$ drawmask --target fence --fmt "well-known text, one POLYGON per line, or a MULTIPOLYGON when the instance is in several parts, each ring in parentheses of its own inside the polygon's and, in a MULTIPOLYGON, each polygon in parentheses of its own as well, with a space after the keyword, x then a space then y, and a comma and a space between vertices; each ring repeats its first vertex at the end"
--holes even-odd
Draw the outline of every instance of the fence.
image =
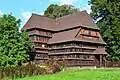
POLYGON ((103 67, 120 67, 120 61, 113 61, 115 62, 107 61, 102 61, 101 63, 96 61, 67 61, 69 62, 65 62, 65 66, 71 67, 74 66, 78 66, 82 67, 86 66, 90 66, 103 67))
MULTIPOLYGON (((8 77, 11 77, 12 79, 12 80, 16 78, 19 78, 29 76, 34 76, 44 74, 46 74, 46 70, 42 68, 32 65, 25 65, 27 66, 12 68, 8 68, 0 67, 0 79, 8 77)), ((108 61, 104 62, 106 61, 102 61, 100 64, 100 62, 92 61, 70 61, 68 62, 64 61, 63 64, 64 62, 65 66, 69 67, 69 66, 73 67, 71 66, 80 66, 81 67, 86 66, 90 66, 105 67, 109 67, 107 68, 112 67, 120 67, 120 61, 113 61, 115 62, 108 61)))
POLYGON ((109 61, 105 61, 107 62, 102 62, 102 66, 105 67, 120 67, 120 61, 115 61, 113 62, 109 61))

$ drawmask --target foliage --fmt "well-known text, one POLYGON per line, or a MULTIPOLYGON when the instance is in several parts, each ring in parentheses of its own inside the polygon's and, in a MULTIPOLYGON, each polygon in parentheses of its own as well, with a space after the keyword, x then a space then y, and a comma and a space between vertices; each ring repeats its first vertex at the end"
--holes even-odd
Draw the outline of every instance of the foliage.
POLYGON ((95 19, 93 20, 97 20, 97 23, 101 30, 101 33, 105 41, 106 42, 108 47, 107 48, 108 53, 109 53, 114 60, 120 60, 120 1, 118 0, 92 0, 90 1, 91 9, 92 9, 91 16, 95 19))
POLYGON ((106 69, 108 68, 104 69, 81 69, 76 68, 72 69, 68 69, 64 71, 62 71, 58 73, 50 75, 46 75, 33 77, 28 77, 20 79, 17 80, 120 80, 120 75, 119 77, 120 73, 120 69, 114 69, 116 68, 112 69, 106 69))
POLYGON ((12 79, 25 77, 28 76, 34 76, 44 74, 46 73, 46 70, 42 68, 41 68, 33 63, 31 62, 27 64, 22 66, 14 67, 0 67, 0 79, 5 78, 10 78, 11 76, 12 79))
POLYGON ((51 74, 61 71, 64 67, 63 60, 62 62, 53 60, 49 60, 44 62, 45 66, 47 66, 47 68, 45 68, 35 64, 34 62, 30 62, 22 64, 22 66, 8 67, 0 67, 0 79, 9 78, 15 79, 18 78, 28 77, 29 75, 29 77, 34 76, 46 74, 51 74))
POLYGON ((64 61, 52 60, 48 60, 43 62, 47 68, 46 68, 49 74, 50 73, 55 73, 60 71, 63 70, 64 66, 65 61, 64 63, 64 61))
POLYGON ((53 19, 57 18, 67 15, 72 14, 79 11, 79 9, 74 7, 75 6, 69 5, 60 5, 60 6, 56 4, 51 4, 47 9, 46 11, 45 9, 44 15, 51 18, 55 18, 53 19))
POLYGON ((13 16, 10 14, 5 14, 2 16, 0 16, 0 66, 6 67, 10 67, 17 66, 19 63, 19 65, 23 62, 27 60, 28 60, 28 52, 31 51, 32 47, 32 44, 28 37, 26 32, 21 33, 19 30, 20 24, 20 20, 18 20, 13 16))

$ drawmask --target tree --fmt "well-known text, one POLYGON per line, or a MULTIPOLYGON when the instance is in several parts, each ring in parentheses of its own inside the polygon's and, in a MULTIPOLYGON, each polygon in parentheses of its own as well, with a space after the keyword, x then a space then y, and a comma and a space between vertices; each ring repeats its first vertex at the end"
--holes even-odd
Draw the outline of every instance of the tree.
POLYGON ((101 30, 101 33, 104 39, 107 44, 108 47, 107 48, 108 53, 110 54, 114 61, 115 60, 120 60, 120 10, 119 12, 120 8, 120 1, 118 0, 92 0, 88 3, 90 3, 91 7, 92 10, 91 15, 95 21, 96 19, 97 21, 97 23, 101 30))
POLYGON ((79 9, 74 7, 75 6, 69 5, 62 5, 60 6, 56 4, 51 4, 47 9, 46 11, 45 9, 44 15, 51 18, 55 18, 53 19, 57 18, 67 15, 72 14, 79 11, 79 9))
POLYGON ((32 44, 25 32, 21 33, 19 30, 20 24, 20 20, 18 20, 13 16, 10 14, 5 14, 2 16, 0 16, 0 66, 5 66, 3 67, 10 66, 18 66, 16 65, 20 64, 25 61, 28 60, 28 52, 30 52, 32 48, 32 44))

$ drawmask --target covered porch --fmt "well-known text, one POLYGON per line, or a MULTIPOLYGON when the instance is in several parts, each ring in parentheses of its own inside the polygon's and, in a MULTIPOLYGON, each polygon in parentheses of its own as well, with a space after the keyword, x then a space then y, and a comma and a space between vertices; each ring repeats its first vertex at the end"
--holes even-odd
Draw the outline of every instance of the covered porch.
MULTIPOLYGON (((87 66, 92 66, 101 67, 105 67, 106 65, 107 60, 106 62, 107 51, 106 53, 105 49, 101 48, 102 49, 97 49, 89 54, 90 56, 91 54, 95 57, 94 58, 93 60, 81 60, 83 59, 74 60, 70 59, 72 60, 65 60, 65 65, 69 67, 69 66, 73 67, 71 66, 78 66, 82 67, 87 66)), ((88 55, 88 54, 87 53, 87 55, 88 55)))

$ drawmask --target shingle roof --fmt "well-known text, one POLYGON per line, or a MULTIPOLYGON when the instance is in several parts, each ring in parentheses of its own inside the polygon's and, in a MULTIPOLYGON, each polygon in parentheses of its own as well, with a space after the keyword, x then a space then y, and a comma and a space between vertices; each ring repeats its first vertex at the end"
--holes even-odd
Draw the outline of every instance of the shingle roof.
POLYGON ((80 26, 81 26, 89 28, 98 29, 100 28, 94 23, 92 19, 86 11, 85 10, 80 12, 79 12, 66 16, 59 18, 56 19, 56 25, 57 23, 56 29, 59 30, 65 29, 73 27, 80 26))
POLYGON ((33 28, 39 28, 43 29, 54 30, 54 28, 56 25, 55 24, 55 20, 47 17, 35 14, 32 14, 32 16, 30 18, 27 22, 22 29, 23 30, 25 30, 33 28))
POLYGON ((49 44, 52 43, 58 43, 62 41, 64 41, 62 42, 70 40, 74 39, 74 38, 80 29, 81 28, 76 28, 78 29, 68 30, 70 31, 65 31, 53 34, 52 38, 51 39, 50 38, 48 42, 49 44))
POLYGON ((55 19, 53 19, 43 16, 35 14, 32 14, 31 18, 29 19, 27 23, 26 23, 22 29, 23 30, 29 29, 32 28, 37 28, 46 29, 50 30, 57 31, 65 29, 72 28, 78 26, 80 26, 88 28, 97 29, 99 30, 99 26, 98 28, 97 26, 93 21, 92 19, 86 11, 84 11, 86 10, 82 11, 69 15, 55 19))
POLYGON ((94 43, 103 44, 107 44, 102 40, 104 39, 94 40, 90 40, 86 39, 78 38, 76 36, 80 29, 81 28, 76 28, 78 29, 74 29, 70 30, 57 33, 53 34, 53 35, 51 39, 49 39, 48 44, 54 44, 63 42, 74 41, 78 41, 85 42, 94 43))

